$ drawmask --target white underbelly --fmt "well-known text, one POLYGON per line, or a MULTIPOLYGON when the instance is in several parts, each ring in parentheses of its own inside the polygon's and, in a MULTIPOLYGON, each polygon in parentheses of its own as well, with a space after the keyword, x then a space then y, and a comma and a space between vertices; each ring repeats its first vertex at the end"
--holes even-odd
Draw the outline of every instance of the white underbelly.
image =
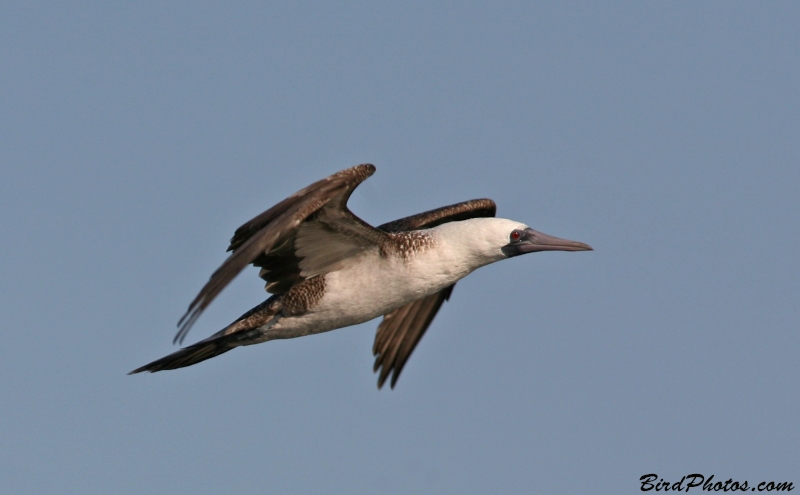
POLYGON ((306 314, 296 317, 283 317, 269 330, 270 338, 290 338, 327 331, 368 321, 388 313, 411 302, 436 292, 450 285, 467 274, 465 270, 449 269, 447 265, 431 263, 409 263, 401 259, 373 256, 339 270, 325 275, 325 291, 323 296, 306 314))

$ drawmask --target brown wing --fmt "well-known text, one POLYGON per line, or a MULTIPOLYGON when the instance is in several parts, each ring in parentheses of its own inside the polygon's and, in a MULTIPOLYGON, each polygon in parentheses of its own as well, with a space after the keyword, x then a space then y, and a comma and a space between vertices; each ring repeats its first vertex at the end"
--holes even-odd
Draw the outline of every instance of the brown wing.
POLYGON ((454 284, 436 293, 406 305, 386 315, 378 328, 373 348, 373 353, 376 357, 373 371, 377 372, 381 368, 378 380, 378 389, 382 387, 387 377, 392 371, 391 388, 393 388, 408 358, 434 318, 444 301, 449 300, 454 284))
MULTIPOLYGON (((442 305, 451 295, 454 284, 443 290, 408 304, 385 315, 377 330, 372 354, 376 356, 374 371, 381 369, 378 380, 378 388, 382 387, 390 372, 392 376, 390 387, 393 388, 407 360, 422 337, 442 305)), ((491 199, 478 199, 440 208, 384 224, 377 228, 389 232, 396 232, 429 228, 445 223, 479 217, 494 217, 496 210, 495 203, 491 199)))
POLYGON ((250 263, 262 267, 261 275, 268 282, 267 289, 271 292, 281 294, 310 273, 324 272, 324 266, 330 268, 337 260, 314 258, 312 252, 312 263, 306 263, 295 255, 297 237, 309 236, 310 223, 320 227, 310 234, 325 235, 342 245, 349 246, 348 242, 359 248, 376 241, 385 234, 359 219, 347 209, 346 203, 355 187, 374 173, 375 167, 369 163, 338 172, 301 190, 239 227, 232 238, 228 250, 233 253, 214 273, 189 306, 187 311, 178 323, 179 329, 173 342, 182 342, 190 328, 202 312, 224 288, 237 275, 250 263))
POLYGON ((490 199, 476 199, 435 209, 380 225, 378 229, 388 232, 398 232, 432 228, 445 223, 481 217, 494 217, 496 213, 496 203, 490 199))

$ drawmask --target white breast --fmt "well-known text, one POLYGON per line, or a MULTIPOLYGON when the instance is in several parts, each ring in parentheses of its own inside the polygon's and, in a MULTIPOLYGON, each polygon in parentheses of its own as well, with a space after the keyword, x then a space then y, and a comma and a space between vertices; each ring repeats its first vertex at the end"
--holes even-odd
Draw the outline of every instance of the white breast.
POLYGON ((367 249, 349 260, 340 269, 325 274, 325 291, 323 297, 303 316, 281 319, 270 331, 272 338, 287 338, 327 331, 364 322, 386 314, 411 302, 444 289, 462 278, 478 267, 486 263, 467 251, 456 236, 448 235, 454 229, 443 226, 428 230, 434 241, 430 247, 407 256, 395 255, 381 256, 377 248, 367 249))
POLYGON ((407 260, 397 257, 380 257, 376 250, 364 254, 360 261, 335 272, 326 275, 326 291, 318 306, 314 308, 314 312, 325 312, 330 317, 342 323, 353 324, 369 320, 385 314, 397 308, 447 287, 466 274, 452 269, 452 263, 443 263, 434 248, 407 260))

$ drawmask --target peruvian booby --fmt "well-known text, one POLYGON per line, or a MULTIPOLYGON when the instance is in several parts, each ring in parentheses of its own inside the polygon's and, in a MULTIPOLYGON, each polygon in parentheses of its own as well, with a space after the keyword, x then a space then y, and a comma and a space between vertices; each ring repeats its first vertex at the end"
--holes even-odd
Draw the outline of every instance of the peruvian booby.
POLYGON ((495 217, 496 205, 491 199, 478 199, 443 207, 373 227, 355 216, 346 206, 353 189, 376 171, 372 164, 364 164, 338 172, 303 189, 247 222, 235 231, 228 248, 232 253, 213 274, 181 319, 173 343, 182 343, 193 323, 220 292, 249 264, 259 267, 270 297, 212 336, 128 373, 153 372, 190 366, 240 346, 319 333, 365 322, 383 315, 374 343, 374 373, 380 369, 378 388, 382 387, 390 373, 393 388, 407 360, 442 305, 450 296, 456 282, 478 268, 513 256, 540 251, 583 251, 593 249, 585 243, 561 239, 538 232, 519 222, 495 217))

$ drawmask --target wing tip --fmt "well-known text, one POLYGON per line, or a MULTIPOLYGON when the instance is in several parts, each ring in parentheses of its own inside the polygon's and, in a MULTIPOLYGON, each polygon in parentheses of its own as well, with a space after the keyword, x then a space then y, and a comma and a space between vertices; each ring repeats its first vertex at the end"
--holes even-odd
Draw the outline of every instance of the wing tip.
MULTIPOLYGON (((351 188, 353 181, 356 185, 362 182, 375 173, 376 168, 371 162, 358 165, 342 170, 330 176, 329 179, 339 179, 343 177, 351 178, 352 182, 350 184, 351 188)), ((350 180, 345 181, 350 183, 350 180)))
POLYGON ((182 344, 189 331, 200 315, 202 311, 201 307, 196 306, 190 308, 179 321, 178 324, 179 329, 173 339, 173 345, 178 344, 182 344))
POLYGON ((376 167, 373 164, 369 163, 366 163, 358 165, 356 167, 352 167, 354 168, 362 170, 370 175, 371 175, 376 171, 376 167))
MULTIPOLYGON (((381 370, 377 383, 378 390, 381 390, 386 381, 391 373, 390 389, 393 390, 398 380, 400 373, 403 369, 389 368, 390 371, 384 374, 384 370, 381 370)), ((377 368, 373 372, 377 372, 377 368)))

